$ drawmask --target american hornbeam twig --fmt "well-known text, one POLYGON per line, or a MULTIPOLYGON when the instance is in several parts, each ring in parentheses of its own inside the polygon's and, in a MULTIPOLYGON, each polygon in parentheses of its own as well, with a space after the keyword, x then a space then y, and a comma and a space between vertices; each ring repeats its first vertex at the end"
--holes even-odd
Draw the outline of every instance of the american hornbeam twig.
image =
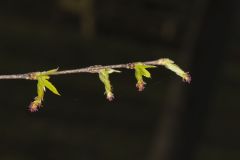
POLYGON ((170 70, 174 72, 179 76, 182 77, 183 81, 190 83, 191 77, 188 72, 185 72, 171 60, 167 58, 163 58, 151 61, 141 62, 135 62, 123 64, 109 65, 101 66, 103 65, 96 65, 77 69, 69 70, 65 70, 59 71, 56 69, 48 71, 38 72, 33 72, 22 74, 0 75, 0 80, 18 79, 33 80, 37 80, 38 82, 37 87, 37 91, 38 95, 30 105, 28 109, 32 112, 38 111, 38 108, 42 106, 43 97, 44 97, 45 88, 47 88, 55 94, 60 95, 54 85, 50 81, 49 83, 50 76, 63 75, 67 74, 88 73, 95 73, 99 74, 100 80, 104 83, 105 89, 105 93, 109 101, 113 100, 114 96, 112 92, 112 87, 109 79, 109 75, 114 72, 122 72, 114 69, 130 69, 135 70, 135 76, 137 80, 136 86, 140 92, 143 90, 146 83, 144 82, 143 77, 150 78, 151 76, 150 72, 146 69, 150 68, 154 68, 157 66, 163 66, 170 70))
MULTIPOLYGON (((123 64, 109 65, 104 65, 106 66, 99 65, 95 65, 87 67, 77 69, 69 70, 57 71, 50 75, 60 75, 68 74, 87 73, 97 73, 102 69, 110 68, 113 69, 118 69, 122 68, 129 69, 134 69, 134 64, 138 63, 140 62, 134 62, 130 63, 123 64)), ((33 80, 37 80, 35 74, 40 73, 38 72, 29 72, 31 73, 20 74, 4 75, 0 75, 0 80, 9 79, 20 79, 33 80)), ((151 61, 141 62, 142 63, 146 65, 161 65, 166 66, 166 62, 167 60, 173 63, 175 63, 174 62, 167 58, 162 58, 160 59, 151 61)), ((189 78, 191 77, 187 78, 182 77, 184 81, 187 81, 188 83, 192 80, 189 78)))

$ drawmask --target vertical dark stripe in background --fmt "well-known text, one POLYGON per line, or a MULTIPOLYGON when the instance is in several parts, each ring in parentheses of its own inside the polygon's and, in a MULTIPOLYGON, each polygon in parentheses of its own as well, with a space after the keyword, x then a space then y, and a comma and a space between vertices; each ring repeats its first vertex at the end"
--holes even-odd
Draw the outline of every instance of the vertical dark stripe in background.
POLYGON ((230 32, 233 15, 234 0, 225 1, 211 0, 209 4, 207 11, 205 20, 202 28, 200 32, 200 37, 196 47, 195 56, 193 60, 193 65, 192 69, 193 81, 191 89, 189 93, 189 98, 187 107, 186 111, 182 117, 182 128, 179 133, 176 141, 171 160, 177 160, 181 159, 186 160, 191 160, 195 159, 195 154, 198 148, 198 144, 201 143, 201 139, 203 135, 204 130, 204 126, 206 123, 206 117, 210 108, 212 105, 210 104, 214 88, 215 82, 219 80, 217 80, 217 75, 220 71, 221 66, 224 62, 224 54, 227 54, 227 50, 226 45, 229 37, 228 34, 230 32))

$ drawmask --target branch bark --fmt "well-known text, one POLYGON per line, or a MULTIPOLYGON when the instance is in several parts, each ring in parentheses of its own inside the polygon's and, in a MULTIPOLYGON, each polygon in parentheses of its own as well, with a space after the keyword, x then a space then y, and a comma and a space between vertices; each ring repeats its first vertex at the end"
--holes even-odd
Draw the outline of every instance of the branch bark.
MULTIPOLYGON (((61 75, 70 74, 87 73, 99 73, 99 71, 106 68, 117 69, 133 69, 135 63, 140 63, 138 62, 134 62, 130 63, 123 64, 109 65, 104 65, 106 66, 99 65, 95 65, 87 67, 70 70, 66 70, 58 71, 50 75, 61 75)), ((15 79, 35 80, 37 80, 35 75, 41 72, 32 72, 28 73, 20 74, 4 75, 0 75, 0 80, 15 79)), ((142 63, 148 65, 164 65, 166 58, 162 58, 160 59, 151 61, 141 62, 142 63)))

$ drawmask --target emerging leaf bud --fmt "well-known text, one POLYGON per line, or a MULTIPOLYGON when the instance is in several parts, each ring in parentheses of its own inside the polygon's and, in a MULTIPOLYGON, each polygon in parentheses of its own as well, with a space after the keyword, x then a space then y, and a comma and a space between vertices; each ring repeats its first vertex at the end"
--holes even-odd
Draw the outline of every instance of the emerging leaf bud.
POLYGON ((105 86, 105 90, 106 98, 110 101, 112 101, 114 98, 114 94, 112 92, 112 87, 109 77, 110 74, 115 72, 120 73, 120 71, 109 68, 104 68, 106 69, 101 69, 99 72, 99 78, 104 85, 105 86))
POLYGON ((143 79, 143 77, 150 78, 151 78, 151 74, 150 73, 147 69, 148 68, 155 68, 155 66, 150 65, 146 65, 142 63, 137 63, 134 65, 135 73, 135 77, 137 81, 136 86, 138 90, 139 91, 143 91, 145 87, 145 83, 146 84, 143 79))
POLYGON ((189 83, 191 82, 191 77, 189 73, 188 72, 184 72, 179 66, 174 63, 175 62, 167 58, 163 59, 161 59, 161 65, 165 66, 166 68, 174 72, 179 76, 182 77, 183 81, 189 83))
POLYGON ((44 94, 46 90, 46 88, 50 90, 52 92, 57 95, 60 95, 58 91, 54 85, 49 81, 50 77, 49 75, 51 75, 57 72, 58 69, 53 69, 53 70, 42 72, 38 72, 34 73, 34 79, 38 81, 37 86, 37 98, 36 96, 34 100, 29 106, 29 111, 32 112, 36 112, 41 107, 44 96, 44 94))

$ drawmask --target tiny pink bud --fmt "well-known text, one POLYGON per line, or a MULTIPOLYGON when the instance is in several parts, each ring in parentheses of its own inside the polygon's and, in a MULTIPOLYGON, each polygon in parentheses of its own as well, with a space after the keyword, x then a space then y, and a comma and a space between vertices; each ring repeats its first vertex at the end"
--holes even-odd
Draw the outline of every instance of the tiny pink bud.
POLYGON ((32 102, 31 102, 28 108, 30 112, 37 112, 38 110, 41 106, 41 101, 36 100, 32 102))
POLYGON ((107 93, 107 98, 110 102, 111 101, 114 99, 114 94, 112 92, 108 92, 110 93, 107 93))
POLYGON ((31 102, 30 106, 29 104, 29 111, 32 112, 37 112, 38 111, 38 107, 34 102, 31 102))
POLYGON ((143 81, 138 81, 140 82, 137 82, 136 86, 139 92, 140 90, 140 92, 143 91, 145 88, 145 84, 147 84, 143 81))
POLYGON ((191 82, 192 79, 190 74, 188 73, 190 72, 185 72, 185 73, 182 78, 183 78, 183 81, 188 83, 192 83, 191 82))

